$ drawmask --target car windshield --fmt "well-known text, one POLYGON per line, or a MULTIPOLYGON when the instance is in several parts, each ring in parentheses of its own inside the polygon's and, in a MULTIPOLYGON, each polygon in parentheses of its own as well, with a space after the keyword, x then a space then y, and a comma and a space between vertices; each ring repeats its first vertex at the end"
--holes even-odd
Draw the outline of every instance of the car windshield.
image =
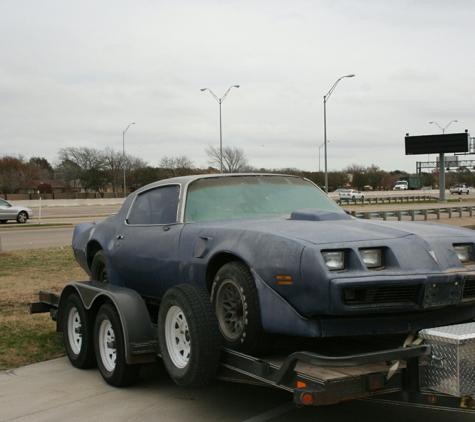
POLYGON ((188 187, 184 222, 195 222, 270 215, 290 215, 292 211, 309 208, 339 212, 345 212, 311 182, 300 178, 280 176, 233 176, 229 177, 206 178, 195 181, 188 187))

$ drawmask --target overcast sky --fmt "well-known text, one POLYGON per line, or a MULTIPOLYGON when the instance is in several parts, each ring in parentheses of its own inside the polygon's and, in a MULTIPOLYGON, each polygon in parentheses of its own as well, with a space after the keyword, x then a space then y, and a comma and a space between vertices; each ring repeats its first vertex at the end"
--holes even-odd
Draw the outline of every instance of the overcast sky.
POLYGON ((200 88, 210 88, 219 98, 235 83, 222 105, 223 144, 242 148, 252 166, 270 168, 293 167, 310 171, 324 170, 323 125, 323 97, 340 77, 354 73, 355 77, 341 79, 327 103, 328 170, 340 170, 352 164, 375 165, 387 171, 398 169, 414 173, 417 161, 427 161, 428 156, 405 156, 404 136, 442 133, 432 120, 444 127, 453 121, 445 133, 469 131, 475 136, 475 0, 238 0, 93 0, 0 0, 0 155, 44 156, 54 165, 61 147, 113 148, 122 152, 124 129, 133 122, 125 136, 125 151, 157 167, 162 157, 188 156, 198 168, 208 166, 205 150, 208 145, 219 147, 219 104, 208 91, 200 92, 200 88))

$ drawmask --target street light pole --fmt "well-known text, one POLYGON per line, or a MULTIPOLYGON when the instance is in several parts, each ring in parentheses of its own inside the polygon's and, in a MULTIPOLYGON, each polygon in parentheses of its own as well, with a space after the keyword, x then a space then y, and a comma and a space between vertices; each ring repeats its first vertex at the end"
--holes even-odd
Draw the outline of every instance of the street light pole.
POLYGON ((126 198, 126 169, 125 150, 125 134, 131 125, 136 123, 130 123, 127 127, 123 132, 123 173, 124 191, 124 198, 126 198))
POLYGON ((346 78, 351 78, 355 76, 354 74, 350 74, 341 77, 336 81, 327 94, 323 97, 324 107, 324 156, 325 178, 325 192, 328 193, 328 173, 327 152, 327 141, 326 118, 326 103, 330 97, 332 93, 341 79, 346 78))
MULTIPOLYGON (((445 187, 445 153, 439 153, 439 202, 446 202, 445 187)), ((451 120, 443 129, 437 122, 433 121, 428 123, 431 124, 435 124, 441 129, 443 134, 445 134, 445 130, 449 127, 452 122, 457 122, 457 120, 451 120)))
POLYGON ((223 173, 223 161, 222 140, 222 116, 221 105, 224 100, 228 94, 229 92, 233 87, 238 88, 241 86, 239 85, 231 85, 225 93, 221 98, 217 97, 209 88, 202 88, 201 90, 202 92, 208 90, 217 101, 219 104, 219 113, 220 135, 220 172, 223 173))
POLYGON ((321 149, 324 145, 324 143, 321 143, 323 144, 319 146, 319 172, 321 172, 321 162, 320 157, 321 153, 321 149))

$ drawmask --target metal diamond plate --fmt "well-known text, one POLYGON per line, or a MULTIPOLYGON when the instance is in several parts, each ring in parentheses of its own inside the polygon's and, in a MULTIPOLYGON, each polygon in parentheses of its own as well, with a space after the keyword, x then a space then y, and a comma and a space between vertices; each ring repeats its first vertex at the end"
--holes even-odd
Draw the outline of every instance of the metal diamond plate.
POLYGON ((423 365, 420 367, 421 387, 460 397, 475 394, 475 323, 457 325, 423 330, 419 333, 419 337, 423 338, 427 344, 432 344, 433 355, 442 360, 442 366, 440 360, 434 360, 428 365, 423 365))

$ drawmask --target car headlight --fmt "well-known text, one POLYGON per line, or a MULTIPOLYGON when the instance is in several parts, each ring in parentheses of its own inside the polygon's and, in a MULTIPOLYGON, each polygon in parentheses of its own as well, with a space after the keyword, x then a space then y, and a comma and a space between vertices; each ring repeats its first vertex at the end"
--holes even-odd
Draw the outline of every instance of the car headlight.
POLYGON ((473 249, 473 245, 454 245, 454 249, 461 262, 464 264, 469 263, 474 261, 473 249))
POLYGON ((381 267, 382 265, 382 253, 381 249, 360 249, 359 251, 361 257, 367 268, 374 268, 381 267))
POLYGON ((345 269, 345 252, 343 251, 322 251, 322 255, 324 259, 325 263, 330 271, 334 271, 343 270, 345 269))

